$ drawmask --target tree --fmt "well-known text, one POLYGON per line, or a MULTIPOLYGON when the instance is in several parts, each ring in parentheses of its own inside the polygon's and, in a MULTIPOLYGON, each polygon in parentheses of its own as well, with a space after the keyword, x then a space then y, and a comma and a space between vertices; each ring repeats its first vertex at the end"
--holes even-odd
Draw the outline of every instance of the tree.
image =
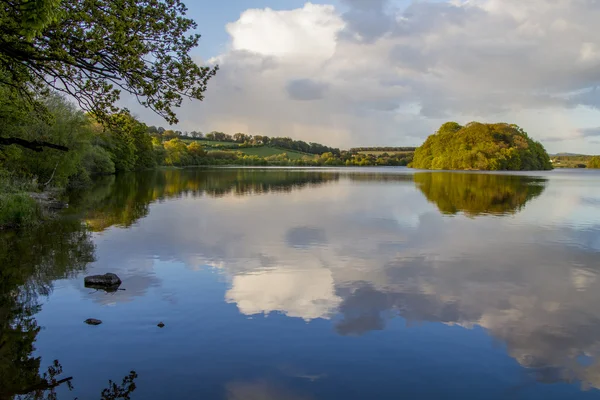
POLYGON ((166 151, 166 155, 165 162, 168 165, 189 165, 190 163, 188 148, 184 142, 177 138, 164 142, 164 147, 166 151))
POLYGON ((12 144, 24 144, 20 146, 0 147, 0 167, 26 177, 37 178, 39 184, 52 183, 63 187, 67 182, 69 177, 77 173, 80 168, 81 155, 85 152, 92 134, 89 118, 59 95, 48 96, 39 100, 47 111, 51 121, 28 109, 21 98, 10 96, 7 89, 0 86, 0 136, 11 135, 12 144), (52 147, 58 146, 71 150, 67 153, 54 151, 42 151, 44 147, 51 147, 45 145, 35 146, 51 140, 52 147))
POLYGON ((136 140, 134 131, 136 128, 131 120, 132 117, 127 113, 123 113, 112 115, 109 123, 109 127, 105 133, 108 137, 110 146, 108 149, 111 154, 116 172, 131 171, 135 169, 137 161, 137 157, 136 140))
POLYGON ((175 131, 171 130, 167 130, 162 133, 163 139, 168 140, 174 139, 178 137, 177 133, 175 131))
POLYGON ((600 169, 600 156, 593 156, 589 161, 587 165, 587 169, 588 168, 600 169))
MULTIPOLYGON (((199 35, 186 33, 197 28, 197 23, 185 17, 187 9, 181 0, 123 0, 119 1, 101 0, 64 1, 56 0, 5 0, 0 8, 0 85, 8 87, 38 108, 37 94, 55 90, 72 96, 83 110, 90 111, 100 122, 109 119, 111 114, 120 111, 115 104, 123 92, 135 97, 140 104, 153 110, 172 124, 178 121, 174 111, 185 98, 203 99, 209 79, 216 73, 217 67, 197 66, 189 52, 198 45, 199 35)), ((1 144, 9 144, 9 138, 3 137, 1 144)))
POLYGON ((237 133, 233 135, 233 140, 238 143, 243 143, 251 138, 250 137, 250 136, 243 133, 237 133))
POLYGON ((196 141, 194 141, 187 146, 188 148, 188 153, 193 157, 195 162, 198 163, 199 159, 200 158, 206 156, 206 153, 201 145, 196 141))

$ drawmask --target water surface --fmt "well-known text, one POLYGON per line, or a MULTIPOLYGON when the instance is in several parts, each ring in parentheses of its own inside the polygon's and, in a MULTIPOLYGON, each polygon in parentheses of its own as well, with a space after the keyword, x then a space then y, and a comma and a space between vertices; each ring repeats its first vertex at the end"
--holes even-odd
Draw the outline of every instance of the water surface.
POLYGON ((156 171, 103 178, 90 190, 73 197, 71 207, 62 218, 25 232, 3 234, 0 238, 2 340, 0 351, 0 386, 24 390, 57 359, 62 367, 61 377, 72 377, 73 391, 63 384, 55 388, 58 399, 97 399, 110 378, 118 382, 133 369, 137 375, 132 399, 439 399, 577 399, 600 398, 600 221, 600 173, 593 171, 564 170, 540 173, 490 174, 415 171, 403 168, 344 169, 196 169, 156 171), (83 276, 113 271, 123 279, 122 290, 110 293, 84 288, 83 276), (102 326, 84 325, 85 318, 101 318, 102 326))

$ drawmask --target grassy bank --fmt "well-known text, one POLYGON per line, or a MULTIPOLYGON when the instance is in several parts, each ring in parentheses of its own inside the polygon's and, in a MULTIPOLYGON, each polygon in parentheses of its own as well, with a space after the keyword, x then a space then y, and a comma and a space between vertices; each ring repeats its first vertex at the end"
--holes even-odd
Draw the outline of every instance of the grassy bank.
POLYGON ((39 221, 42 215, 41 208, 38 202, 30 196, 29 192, 35 190, 35 183, 17 179, 5 172, 0 171, 0 229, 30 225, 34 224, 39 221))

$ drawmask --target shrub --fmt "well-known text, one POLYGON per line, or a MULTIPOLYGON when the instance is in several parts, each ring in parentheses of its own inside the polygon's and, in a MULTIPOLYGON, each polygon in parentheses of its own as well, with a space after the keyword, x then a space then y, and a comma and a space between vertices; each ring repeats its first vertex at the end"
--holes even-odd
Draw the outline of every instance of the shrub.
POLYGON ((84 155, 82 162, 83 166, 89 175, 109 175, 115 173, 115 165, 111 158, 110 153, 103 148, 102 147, 93 145, 89 149, 84 155))
POLYGON ((0 193, 0 227, 29 225, 33 224, 39 220, 41 212, 38 203, 26 193, 0 193))

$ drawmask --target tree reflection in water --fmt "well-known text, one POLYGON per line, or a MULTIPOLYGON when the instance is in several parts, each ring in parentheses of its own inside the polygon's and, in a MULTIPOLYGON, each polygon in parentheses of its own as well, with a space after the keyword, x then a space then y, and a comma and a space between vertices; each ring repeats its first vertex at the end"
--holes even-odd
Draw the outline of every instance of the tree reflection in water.
POLYGON ((472 217, 486 214, 499 215, 514 214, 522 209, 528 201, 539 196, 544 190, 545 179, 516 175, 509 175, 433 172, 431 173, 416 173, 413 178, 416 185, 430 202, 435 203, 442 213, 453 215, 462 212, 466 215, 472 217))
MULTIPOLYGON (((63 218, 48 221, 28 229, 0 233, 0 399, 57 399, 55 389, 62 385, 72 386, 73 377, 63 377, 62 367, 58 360, 54 361, 43 374, 40 374, 41 357, 34 357, 35 342, 40 329, 34 316, 41 310, 40 297, 47 296, 52 292, 54 280, 70 277, 85 269, 86 265, 94 259, 94 247, 88 229, 77 219, 63 218)), ((129 395, 135 388, 136 373, 132 371, 119 385, 109 380, 109 385, 100 395, 102 399, 129 399, 129 395)))

